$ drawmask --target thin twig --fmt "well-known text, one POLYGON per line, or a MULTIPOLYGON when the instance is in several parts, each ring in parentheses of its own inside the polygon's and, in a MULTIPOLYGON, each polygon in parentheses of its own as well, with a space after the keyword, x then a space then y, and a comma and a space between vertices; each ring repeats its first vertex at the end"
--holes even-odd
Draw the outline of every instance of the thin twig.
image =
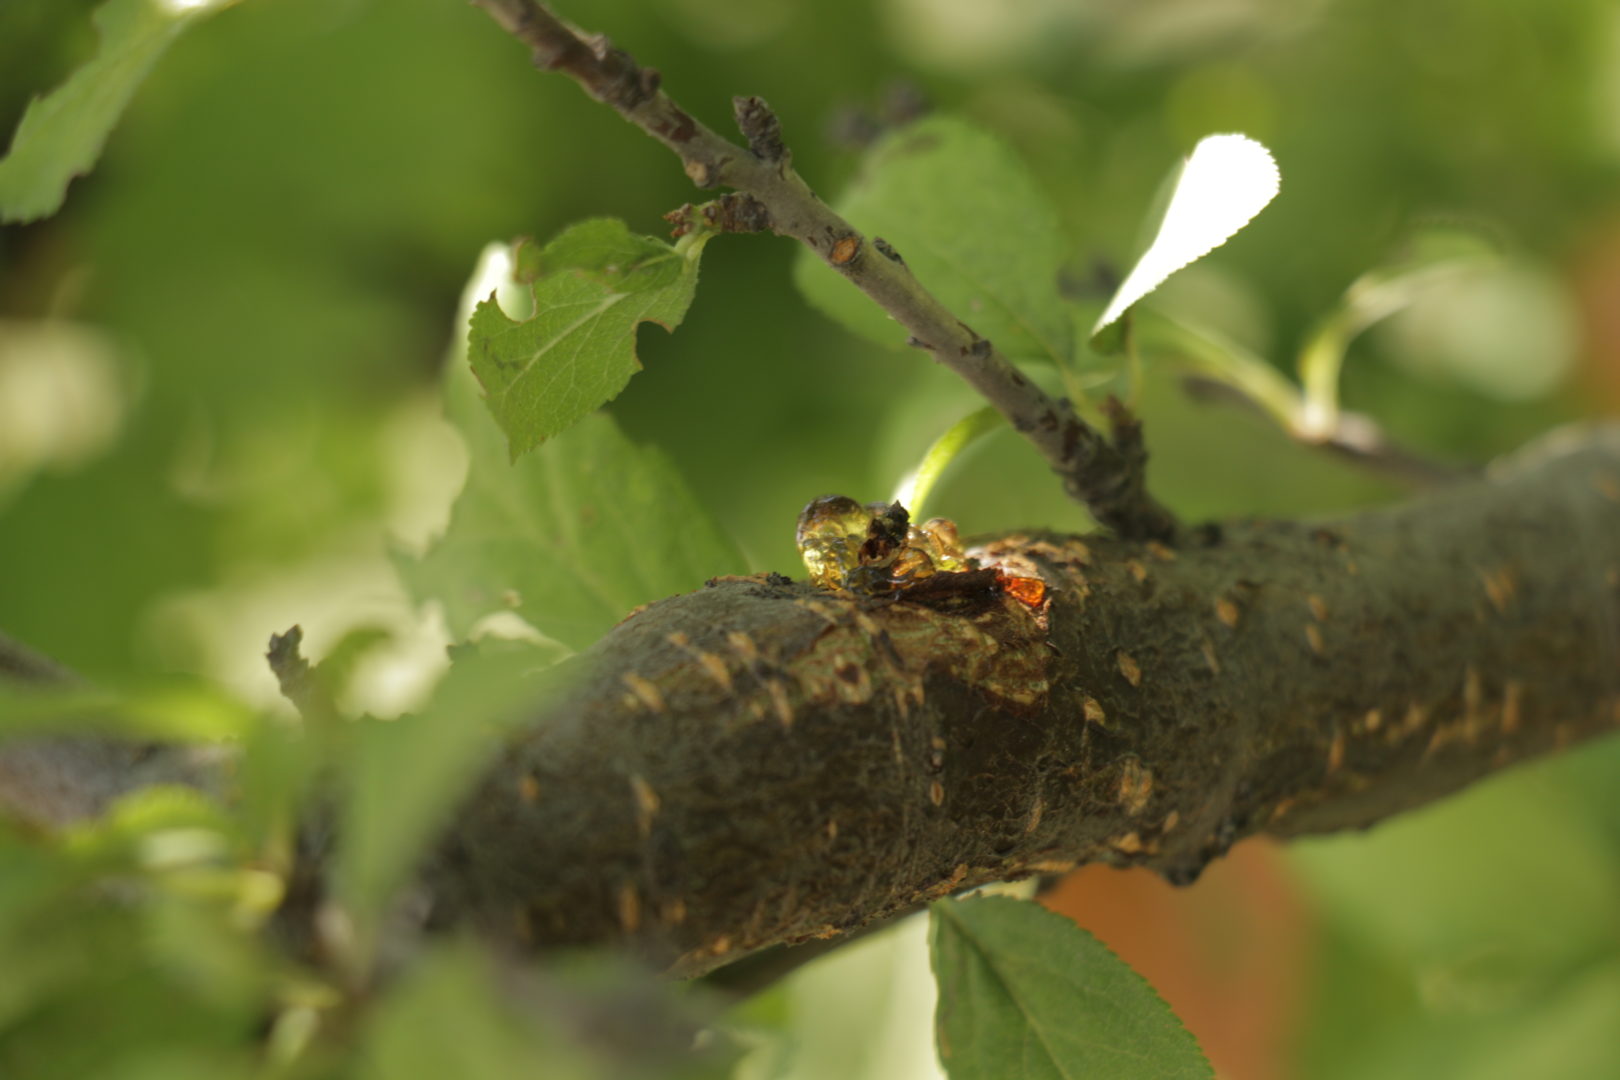
MULTIPOLYGON (((1480 469, 1431 459, 1395 442, 1369 417, 1359 413, 1340 412, 1335 430, 1321 437, 1308 439, 1292 436, 1303 445, 1318 448, 1362 467, 1379 472, 1409 487, 1419 489, 1445 486, 1478 476, 1480 469)), ((1194 400, 1231 405, 1271 421, 1275 418, 1254 397, 1230 383, 1200 375, 1184 377, 1182 385, 1194 400)))
POLYGON ((284 633, 271 635, 265 658, 277 680, 283 697, 293 704, 307 722, 325 722, 338 715, 338 711, 327 686, 323 684, 319 671, 304 658, 301 652, 303 633, 301 626, 295 625, 284 633))
POLYGON ((537 67, 559 71, 681 157, 687 174, 699 188, 730 187, 757 200, 773 232, 802 241, 888 312, 910 335, 910 342, 965 379, 1039 450, 1071 496, 1084 503, 1098 520, 1125 538, 1170 540, 1176 533, 1175 519, 1145 491, 1140 444, 1120 445, 1084 422, 1067 401, 1051 398, 1029 380, 990 343, 950 311, 918 282, 902 259, 872 243, 816 197, 793 167, 775 115, 760 97, 736 98, 736 118, 750 148, 740 147, 698 122, 661 90, 658 71, 642 67, 600 35, 584 35, 534 0, 469 0, 532 49, 537 67))
POLYGON ((45 685, 72 683, 78 680, 72 673, 54 661, 38 653, 5 634, 0 632, 0 680, 26 684, 45 685))

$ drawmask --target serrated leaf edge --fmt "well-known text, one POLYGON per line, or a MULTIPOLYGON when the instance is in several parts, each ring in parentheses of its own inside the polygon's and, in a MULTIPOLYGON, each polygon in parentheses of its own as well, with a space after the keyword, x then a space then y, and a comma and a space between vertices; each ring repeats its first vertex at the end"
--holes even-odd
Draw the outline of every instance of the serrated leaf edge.
MULTIPOLYGON (((1031 1014, 1001 969, 992 959, 995 952, 968 930, 966 923, 952 912, 952 907, 959 903, 1028 905, 1039 912, 1038 918, 1047 917, 1062 921, 1067 931, 1077 932, 1099 946, 1127 972, 1141 983, 1161 1006, 1177 1028, 1187 1035, 1205 1067, 1207 1076, 1214 1080, 1215 1070, 1194 1033, 1190 1030, 1153 985, 1115 952, 1107 943, 1068 917, 1034 901, 1009 897, 982 896, 939 901, 929 906, 930 910, 939 914, 941 920, 948 920, 955 931, 972 947, 1007 995, 1026 1018, 1031 1014)), ((1078 1080, 1082 1079, 1068 1070, 1051 1051, 1044 1036, 1034 1024, 1029 1024, 1060 1075, 1078 1080)))

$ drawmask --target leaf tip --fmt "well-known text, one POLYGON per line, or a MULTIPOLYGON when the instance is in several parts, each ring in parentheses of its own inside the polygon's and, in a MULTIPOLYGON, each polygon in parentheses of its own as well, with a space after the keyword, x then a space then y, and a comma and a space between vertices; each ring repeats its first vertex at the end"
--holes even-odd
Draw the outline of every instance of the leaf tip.
POLYGON ((1102 332, 1130 307, 1159 287, 1169 276, 1214 250, 1248 224, 1280 192, 1280 171, 1270 151, 1260 142, 1238 132, 1204 136, 1185 160, 1152 242, 1116 291, 1091 332, 1094 348, 1102 332))

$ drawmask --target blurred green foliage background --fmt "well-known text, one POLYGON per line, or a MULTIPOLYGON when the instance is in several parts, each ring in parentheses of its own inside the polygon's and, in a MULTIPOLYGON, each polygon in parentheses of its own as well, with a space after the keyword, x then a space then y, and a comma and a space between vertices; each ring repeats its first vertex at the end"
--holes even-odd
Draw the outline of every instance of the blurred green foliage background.
MULTIPOLYGON (((515 43, 458 0, 245 0, 185 35, 142 88, 94 174, 75 183, 59 216, 0 235, 0 627, 81 671, 112 683, 167 672, 202 673, 263 704, 275 690, 258 657, 267 633, 304 621, 316 655, 357 625, 390 625, 398 641, 376 671, 378 709, 407 700, 442 641, 410 611, 387 563, 390 544, 419 547, 440 529, 459 479, 459 449, 437 422, 439 377, 461 288, 484 244, 609 214, 648 234, 693 192, 673 157, 560 79, 535 73, 515 43)), ((857 166, 851 139, 883 116, 899 85, 1000 135, 1028 162, 1062 214, 1078 289, 1132 257, 1141 218, 1163 173, 1200 135, 1235 129, 1266 142, 1282 167, 1283 193, 1248 231, 1167 288, 1157 303, 1218 328, 1285 368, 1350 283, 1435 224, 1479 232, 1500 252, 1493 274, 1431 295, 1351 347, 1345 399, 1425 454, 1480 461, 1560 421, 1612 408, 1620 386, 1620 11, 1605 0, 1165 0, 1022 0, 994 5, 955 0, 601 0, 562 11, 659 68, 676 99, 715 128, 727 129, 732 94, 760 93, 780 112, 800 172, 830 198, 857 166)), ((1611 795, 1620 753, 1603 744, 1374 835, 1396 845, 1432 817, 1437 840, 1411 843, 1409 864, 1341 840, 1301 846, 1295 862, 1321 900, 1324 947, 1312 999, 1322 1003, 1296 1049, 1315 1076, 1463 1075, 1446 1049, 1522 1027, 1537 1076, 1615 1075, 1620 1056, 1592 1048, 1620 1019, 1620 806, 1611 795), (1515 911, 1543 930, 1502 955, 1500 926, 1453 927, 1468 903, 1515 911), (1424 866, 1430 919, 1368 915, 1410 907, 1411 865, 1424 866), (1552 835, 1569 849, 1527 872, 1512 861, 1552 835)), ((792 525, 802 503, 829 490, 881 499, 939 431, 973 407, 969 393, 916 352, 882 350, 853 338, 808 307, 791 288, 791 245, 763 237, 718 237, 707 249, 696 303, 677 334, 642 328, 643 371, 609 408, 632 438, 661 447, 757 568, 796 572, 792 525)), ((1185 398, 1172 368, 1152 364, 1143 402, 1157 491, 1185 514, 1318 513, 1395 497, 1396 487, 1290 442, 1258 417, 1185 398)), ((1030 525, 1084 526, 1033 454, 1002 431, 949 476, 934 505, 971 533, 1030 525)), ((0 6, 0 130, 94 50, 87 0, 13 0, 0 6)))

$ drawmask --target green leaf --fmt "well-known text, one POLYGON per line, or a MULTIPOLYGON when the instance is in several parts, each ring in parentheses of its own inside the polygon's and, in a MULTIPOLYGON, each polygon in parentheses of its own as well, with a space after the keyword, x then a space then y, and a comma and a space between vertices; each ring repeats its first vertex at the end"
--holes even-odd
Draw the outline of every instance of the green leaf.
POLYGON ((532 316, 516 322, 503 311, 493 295, 478 304, 470 321, 469 360, 485 390, 488 408, 507 435, 512 459, 568 428, 618 394, 641 365, 634 350, 637 324, 652 320, 671 332, 682 320, 695 291, 702 240, 694 237, 672 246, 654 238, 632 235, 621 221, 596 218, 570 227, 534 256, 524 256, 525 278, 534 272, 532 316))
POLYGON ((716 1080, 733 1077, 736 1054, 720 1038, 704 1037, 702 1047, 692 1045, 713 1014, 699 988, 674 986, 634 967, 600 956, 582 955, 542 966, 494 954, 471 940, 440 937, 425 944, 364 1014, 351 1069, 340 1074, 363 1080, 437 1080, 447 1077, 565 1080, 716 1080))
POLYGON ((703 512, 664 453, 632 443, 607 415, 595 415, 516 465, 475 457, 445 535, 419 560, 396 560, 408 588, 419 600, 440 599, 452 637, 465 638, 480 618, 501 611, 515 612, 543 634, 575 649, 585 648, 639 605, 699 587, 709 577, 744 571, 745 559, 703 512))
MULTIPOLYGON (((479 620, 499 612, 515 613, 549 638, 575 649, 586 647, 640 604, 696 588, 712 576, 744 571, 746 559, 703 511, 665 455, 629 441, 607 415, 593 416, 525 458, 509 463, 502 434, 479 398, 477 383, 455 354, 446 368, 446 412, 466 443, 470 458, 466 483, 452 509, 448 531, 419 559, 396 553, 395 562, 408 590, 420 601, 441 601, 452 637, 464 640, 479 620)), ((475 295, 486 294, 508 279, 513 257, 505 247, 491 246, 468 288, 475 295)))
POLYGON ((941 901, 931 905, 933 964, 939 987, 937 1022, 940 1058, 953 1080, 997 1080, 1094 1077, 1121 1080, 1212 1077, 1212 1070, 1192 1037, 1150 985, 1095 938, 1068 919, 1030 902, 1003 897, 981 897, 960 901, 941 901))
POLYGON ((1306 437, 1328 437, 1338 427, 1340 374, 1349 345, 1366 329, 1437 293, 1436 287, 1454 283, 1462 275, 1480 270, 1495 262, 1496 253, 1482 235, 1453 227, 1432 227, 1410 238, 1399 258, 1363 274, 1350 285, 1337 306, 1315 325, 1299 355, 1298 366, 1304 398, 1299 427, 1306 437))
POLYGON ((490 959, 468 942, 452 941, 433 945, 370 1013, 357 1059, 358 1075, 366 1080, 413 1080, 453 1076, 482 1077, 541 1075, 583 1080, 593 1073, 581 1052, 565 1045, 549 1044, 516 1022, 508 1001, 498 990, 498 973, 490 959))
POLYGON ((0 162, 0 222, 27 222, 51 215, 61 207, 70 180, 91 171, 111 130, 152 66, 182 31, 202 17, 228 6, 236 0, 109 0, 95 12, 94 21, 101 38, 100 52, 53 92, 30 103, 13 138, 8 154, 0 162))
POLYGON ((954 423, 930 445, 916 469, 904 479, 894 498, 908 508, 914 521, 922 521, 933 490, 945 470, 985 436, 999 428, 1005 419, 993 406, 985 406, 970 413, 954 423))
MULTIPOLYGON (((869 153, 861 175, 835 207, 871 241, 881 237, 904 259, 918 278, 943 304, 1011 358, 1066 363, 1072 348, 1072 323, 1057 288, 1058 274, 1068 252, 1056 213, 1021 161, 1000 141, 959 119, 939 115, 883 138, 869 153)), ((805 250, 795 266, 795 282, 809 301, 851 330, 883 345, 901 345, 905 332, 867 297, 805 250)), ((862 257, 883 257, 870 249, 862 257)))

